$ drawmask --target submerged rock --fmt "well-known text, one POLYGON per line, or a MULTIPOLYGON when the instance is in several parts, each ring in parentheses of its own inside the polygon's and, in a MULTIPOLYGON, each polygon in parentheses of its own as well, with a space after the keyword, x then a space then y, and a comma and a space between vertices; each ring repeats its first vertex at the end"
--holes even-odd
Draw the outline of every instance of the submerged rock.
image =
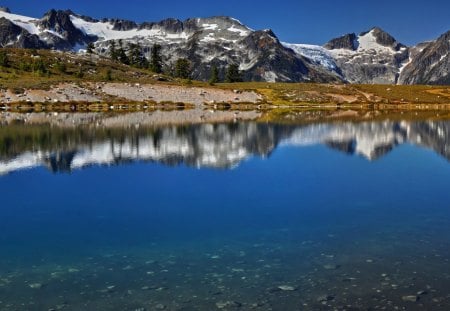
POLYGON ((238 308, 242 306, 242 304, 238 302, 234 301, 221 301, 216 303, 217 308, 222 309, 229 307, 233 307, 238 308))
POLYGON ((277 287, 279 288, 279 289, 283 291, 295 291, 296 289, 295 287, 287 285, 282 285, 277 287))
POLYGON ((329 270, 335 270, 340 268, 340 265, 331 264, 327 264, 323 266, 324 269, 329 270))
POLYGON ((407 296, 403 296, 402 299, 403 301, 408 302, 417 302, 419 299, 419 297, 414 295, 409 295, 407 296))
POLYGON ((44 286, 43 285, 42 283, 33 283, 29 285, 30 288, 35 289, 40 289, 44 286))
POLYGON ((324 295, 320 296, 317 300, 319 302, 324 302, 331 301, 335 299, 335 296, 331 295, 324 295))

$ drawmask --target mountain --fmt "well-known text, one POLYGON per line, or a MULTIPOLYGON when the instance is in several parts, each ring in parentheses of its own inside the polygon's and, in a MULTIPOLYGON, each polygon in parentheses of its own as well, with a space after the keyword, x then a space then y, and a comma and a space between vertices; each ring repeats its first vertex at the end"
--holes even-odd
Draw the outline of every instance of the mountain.
POLYGON ((323 46, 282 43, 270 29, 262 30, 253 30, 234 18, 222 16, 203 18, 194 18, 183 21, 175 19, 168 19, 157 22, 137 23, 133 21, 118 19, 105 19, 99 20, 77 14, 69 10, 50 10, 40 19, 23 16, 11 13, 9 9, 3 8, 0 12, 0 43, 2 47, 41 48, 80 52, 84 51, 89 43, 94 43, 96 53, 107 57, 110 42, 120 40, 125 47, 132 43, 139 43, 146 57, 150 57, 151 47, 156 43, 162 46, 163 61, 168 67, 172 67, 178 58, 187 58, 191 61, 193 70, 192 79, 209 80, 212 66, 217 66, 220 70, 220 77, 224 77, 226 67, 232 63, 238 64, 245 80, 252 81, 285 82, 336 82, 393 84, 397 83, 414 84, 419 83, 448 84, 449 48, 448 33, 435 41, 415 47, 408 47, 400 43, 388 33, 377 27, 358 35, 351 33, 331 40, 323 46))
POLYGON ((221 16, 217 17, 188 19, 184 21, 169 19, 158 22, 147 22, 140 24, 131 21, 115 19, 98 20, 75 14, 69 10, 63 11, 51 10, 40 19, 35 19, 10 13, 6 10, 0 13, 0 41, 3 47, 43 48, 81 51, 90 42, 94 43, 96 52, 107 57, 110 40, 121 40, 125 46, 131 43, 139 43, 143 48, 145 55, 150 58, 150 49, 155 43, 161 45, 164 64, 174 64, 178 58, 187 58, 192 62, 193 74, 192 78, 200 80, 209 80, 212 65, 222 69, 221 75, 224 76, 224 69, 231 63, 239 64, 239 68, 243 73, 245 80, 260 81, 300 81, 339 82, 340 78, 282 45, 274 33, 270 30, 254 31, 235 19, 221 16))
POLYGON ((450 30, 444 34, 434 41, 422 44, 417 50, 415 54, 404 68, 400 76, 400 83, 407 84, 426 84, 424 83, 450 85, 450 57, 449 53, 450 49, 450 30))
POLYGON ((324 47, 335 61, 337 65, 340 69, 345 80, 351 83, 386 84, 393 84, 397 83, 400 73, 402 65, 409 59, 409 48, 398 42, 390 35, 378 27, 376 27, 367 32, 364 32, 357 36, 353 33, 329 41, 324 47))

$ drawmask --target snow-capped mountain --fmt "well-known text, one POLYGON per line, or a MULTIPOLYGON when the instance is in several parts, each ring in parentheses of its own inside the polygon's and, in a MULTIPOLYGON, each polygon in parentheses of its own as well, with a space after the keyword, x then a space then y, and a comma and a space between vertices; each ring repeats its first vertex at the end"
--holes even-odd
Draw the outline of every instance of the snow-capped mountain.
POLYGON ((245 80, 273 82, 277 81, 294 82, 304 81, 323 82, 377 83, 448 83, 449 49, 446 34, 420 53, 414 53, 418 48, 409 48, 399 43, 391 36, 379 28, 374 28, 357 36, 354 32, 332 40, 323 46, 300 44, 281 43, 275 34, 270 30, 253 30, 237 20, 230 17, 193 18, 182 21, 174 19, 168 19, 158 22, 137 23, 132 21, 117 19, 105 19, 99 20, 76 14, 69 10, 63 11, 50 10, 40 19, 14 14, 4 7, 0 12, 0 45, 4 47, 43 48, 82 52, 89 43, 94 43, 96 52, 107 57, 110 42, 121 40, 125 47, 131 43, 140 43, 147 58, 154 43, 161 44, 165 65, 172 66, 178 58, 188 58, 192 63, 194 79, 207 80, 210 76, 212 66, 218 66, 223 77, 225 68, 232 63, 238 64, 245 80))
POLYGON ((398 80, 402 66, 409 58, 409 48, 398 42, 390 35, 379 28, 374 28, 369 31, 362 33, 358 36, 354 34, 349 34, 330 41, 324 47, 326 48, 341 70, 345 79, 352 83, 396 84, 398 80))
POLYGON ((150 57, 151 46, 156 43, 161 45, 164 62, 169 65, 174 63, 179 58, 188 58, 192 63, 194 79, 209 79, 213 64, 221 69, 221 75, 224 75, 224 69, 231 63, 239 64, 245 80, 264 81, 312 81, 328 82, 339 81, 340 78, 289 49, 284 47, 271 30, 254 31, 237 20, 229 17, 194 18, 183 21, 168 19, 158 22, 149 22, 138 24, 131 21, 112 19, 98 20, 76 14, 70 11, 62 11, 50 10, 41 20, 10 13, 8 9, 0 12, 0 41, 4 47, 49 48, 79 51, 85 49, 87 44, 91 42, 95 44, 96 53, 107 56, 111 40, 121 40, 125 46, 131 43, 138 43, 142 46, 147 57, 150 57))
POLYGON ((340 75, 346 81, 351 83, 388 84, 393 84, 397 83, 403 69, 410 61, 409 57, 410 55, 409 48, 398 42, 391 35, 376 27, 367 32, 364 32, 357 36, 355 33, 347 34, 331 40, 322 47, 321 46, 294 44, 285 44, 299 54, 304 56, 320 64, 325 68, 340 75))
MULTIPOLYGON (((431 149, 450 161, 450 123, 443 121, 411 122, 402 122, 388 121, 378 122, 315 124, 300 126, 287 126, 257 123, 225 124, 205 124, 186 127, 169 126, 145 132, 132 132, 128 129, 106 137, 104 132, 89 131, 89 135, 76 135, 72 140, 69 132, 54 141, 55 147, 46 145, 47 140, 36 140, 29 146, 12 146, 13 154, 0 154, 0 175, 37 166, 46 166, 54 172, 67 172, 95 165, 117 165, 134 161, 149 161, 163 163, 167 165, 177 165, 182 164, 193 167, 222 168, 232 168, 251 156, 267 157, 279 146, 306 146, 322 144, 346 154, 361 156, 371 161, 378 159, 391 151, 397 146, 407 143, 431 149)), ((52 135, 51 131, 42 133, 47 138, 52 135)), ((20 138, 21 133, 12 134, 20 138)), ((23 143, 26 139, 18 140, 23 143)))

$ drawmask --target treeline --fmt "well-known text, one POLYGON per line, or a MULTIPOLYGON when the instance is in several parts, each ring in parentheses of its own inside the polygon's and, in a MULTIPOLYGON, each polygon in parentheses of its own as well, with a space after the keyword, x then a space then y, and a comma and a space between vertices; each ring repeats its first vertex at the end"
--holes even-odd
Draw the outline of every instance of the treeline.
MULTIPOLYGON (((112 60, 118 62, 141 69, 146 69, 158 74, 162 73, 177 78, 189 80, 192 78, 193 70, 193 65, 191 61, 186 58, 180 58, 176 60, 174 64, 164 64, 161 53, 162 47, 155 43, 150 50, 150 58, 146 58, 146 50, 138 43, 130 43, 125 46, 121 39, 116 42, 113 40, 109 42, 108 55, 112 60)), ((32 60, 28 61, 15 62, 14 67, 22 71, 28 72, 32 72, 39 76, 48 76, 52 73, 50 68, 54 68, 53 72, 64 74, 72 74, 76 77, 83 78, 85 74, 83 66, 79 66, 75 71, 66 64, 63 60, 58 61, 50 65, 40 58, 37 50, 31 49, 32 60)), ((224 72, 220 72, 220 68, 213 64, 210 67, 209 83, 212 84, 223 82, 231 83, 244 81, 237 64, 231 64, 226 67, 224 72)), ((11 67, 12 63, 6 51, 0 48, 0 68, 6 68, 11 67)), ((103 79, 112 80, 112 73, 111 69, 106 69, 103 79)), ((93 54, 95 47, 91 42, 87 47, 87 54, 93 54)))
MULTIPOLYGON (((161 54, 162 45, 155 44, 151 47, 149 60, 145 55, 145 51, 139 43, 130 43, 125 47, 122 40, 117 41, 112 40, 109 42, 108 55, 112 60, 141 69, 147 69, 159 74, 164 73, 173 77, 190 80, 192 78, 193 66, 191 62, 186 58, 178 58, 173 66, 164 64, 161 54)), ((222 81, 218 66, 212 65, 211 70, 209 82, 211 84, 222 82, 234 83, 235 82, 242 82, 243 80, 238 64, 230 64, 226 69, 224 76, 224 80, 222 81)), ((94 46, 92 43, 87 46, 87 53, 94 53, 94 46)))

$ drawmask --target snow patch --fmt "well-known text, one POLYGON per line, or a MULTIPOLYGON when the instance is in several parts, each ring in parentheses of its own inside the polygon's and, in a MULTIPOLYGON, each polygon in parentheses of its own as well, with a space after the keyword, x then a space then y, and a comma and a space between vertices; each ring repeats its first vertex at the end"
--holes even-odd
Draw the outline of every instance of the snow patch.
POLYGON ((64 37, 60 34, 57 32, 53 30, 45 30, 45 32, 49 33, 62 39, 64 39, 64 37))
POLYGON ((271 71, 267 71, 264 73, 264 77, 265 81, 270 82, 276 82, 278 78, 278 76, 275 72, 271 71))
POLYGON ((386 47, 376 42, 376 38, 373 33, 373 30, 360 37, 359 35, 358 40, 359 44, 358 51, 369 50, 374 50, 378 52, 388 52, 393 53, 395 52, 392 48, 388 47, 386 47))
POLYGON ((239 69, 239 70, 244 71, 248 70, 255 66, 257 63, 259 59, 258 57, 255 57, 248 62, 247 63, 243 62, 240 64, 239 69))
POLYGON ((244 27, 249 31, 253 31, 255 30, 246 26, 239 20, 235 18, 230 17, 231 20, 236 22, 240 25, 244 27))
POLYGON ((219 26, 216 24, 209 24, 205 23, 201 25, 203 26, 202 27, 206 30, 214 30, 218 29, 219 26))
POLYGON ((199 41, 204 42, 210 42, 215 41, 214 34, 212 33, 210 33, 199 41))
POLYGON ((448 54, 443 54, 438 61, 435 62, 429 66, 429 70, 431 70, 433 68, 443 60, 447 57, 448 54))
POLYGON ((124 39, 130 39, 138 37, 148 37, 157 38, 163 41, 168 39, 173 40, 181 40, 186 39, 190 36, 185 32, 179 33, 166 33, 159 29, 134 29, 123 31, 114 30, 112 24, 108 22, 88 22, 81 18, 71 15, 70 18, 75 27, 76 27, 88 35, 96 36, 104 41, 124 39))
POLYGON ((282 45, 293 50, 298 54, 309 59, 313 62, 324 67, 330 71, 337 71, 338 67, 333 58, 330 52, 324 48, 320 46, 303 44, 293 44, 282 42, 282 45))
POLYGON ((247 36, 250 33, 249 30, 235 27, 235 25, 232 25, 232 26, 228 28, 228 31, 232 32, 239 33, 240 36, 243 37, 247 36))
POLYGON ((0 17, 3 17, 9 20, 16 25, 24 29, 30 33, 30 34, 34 34, 38 35, 40 33, 39 29, 36 25, 35 23, 37 19, 20 15, 8 13, 1 11, 0 12, 0 17))
POLYGON ((407 66, 412 62, 412 58, 410 56, 409 59, 403 63, 402 64, 399 68, 399 76, 405 68, 407 66))

